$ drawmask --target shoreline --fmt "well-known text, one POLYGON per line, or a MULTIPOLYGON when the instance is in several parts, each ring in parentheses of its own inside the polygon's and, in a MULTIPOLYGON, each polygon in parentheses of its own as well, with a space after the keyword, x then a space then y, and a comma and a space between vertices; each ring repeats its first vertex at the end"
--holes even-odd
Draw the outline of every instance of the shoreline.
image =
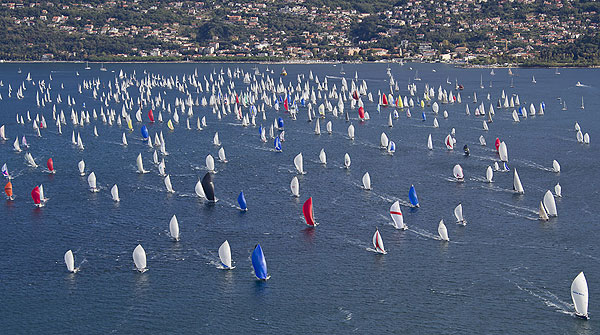
MULTIPOLYGON (((238 60, 215 60, 193 61, 171 60, 162 61, 157 60, 109 61, 63 60, 47 60, 49 61, 39 60, 32 61, 26 60, 0 60, 0 64, 82 64, 86 63, 95 64, 235 64, 233 63, 248 64, 277 65, 309 65, 330 64, 334 65, 341 64, 375 64, 379 63, 392 64, 401 64, 396 60, 392 59, 390 60, 362 61, 343 61, 321 60, 294 60, 272 61, 238 60)), ((534 64, 530 65, 516 64, 486 64, 476 65, 466 64, 462 62, 425 62, 414 60, 402 60, 403 64, 415 63, 418 64, 443 64, 468 69, 475 69, 479 68, 486 69, 498 68, 496 69, 513 68, 541 68, 545 69, 558 68, 578 68, 593 69, 600 68, 600 65, 595 65, 579 66, 570 64, 560 65, 538 65, 534 64)))

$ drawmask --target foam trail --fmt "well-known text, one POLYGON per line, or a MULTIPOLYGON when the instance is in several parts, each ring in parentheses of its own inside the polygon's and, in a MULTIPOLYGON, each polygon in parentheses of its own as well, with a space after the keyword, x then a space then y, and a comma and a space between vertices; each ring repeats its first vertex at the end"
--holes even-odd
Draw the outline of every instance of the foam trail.
MULTIPOLYGON (((557 312, 569 315, 574 315, 574 306, 571 304, 561 300, 553 293, 545 289, 536 287, 533 283, 523 278, 518 278, 512 279, 506 278, 509 282, 515 285, 518 289, 531 295, 537 298, 542 301, 545 305, 552 308, 557 312)), ((513 270, 510 271, 514 273, 513 270)))

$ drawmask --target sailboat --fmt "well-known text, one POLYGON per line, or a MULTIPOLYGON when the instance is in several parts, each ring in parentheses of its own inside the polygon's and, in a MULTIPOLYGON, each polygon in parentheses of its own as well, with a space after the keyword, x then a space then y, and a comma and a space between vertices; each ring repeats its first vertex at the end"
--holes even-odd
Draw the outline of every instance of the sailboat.
POLYGON ((146 257, 146 253, 143 247, 142 247, 139 243, 135 249, 134 248, 133 254, 132 254, 135 266, 137 270, 138 271, 142 273, 146 271, 147 271, 146 257))
POLYGON ((348 127, 347 131, 349 139, 354 140, 354 136, 355 130, 353 125, 351 123, 348 127))
POLYGON ((164 183, 168 193, 175 193, 174 188, 173 190, 172 184, 170 179, 170 175, 167 175, 164 179, 164 183))
POLYGON ((486 170, 486 181, 489 183, 493 182, 493 170, 491 166, 488 166, 486 170))
POLYGON ((202 179, 201 184, 207 200, 211 202, 216 202, 214 184, 212 178, 212 174, 209 172, 207 172, 202 179))
POLYGON ((227 240, 225 240, 221 245, 218 250, 219 257, 222 265, 224 269, 229 270, 236 268, 232 265, 232 259, 230 246, 227 240))
POLYGON ((68 271, 72 273, 76 273, 78 269, 75 268, 74 257, 72 251, 73 250, 68 250, 64 255, 64 260, 68 271))
POLYGON ((403 217, 399 203, 399 201, 395 201, 390 208, 390 214, 394 222, 394 227, 397 229, 407 230, 408 229, 407 225, 403 222, 403 217))
POLYGON ((91 192, 99 192, 99 190, 97 187, 96 181, 96 177, 94 172, 92 172, 88 175, 88 179, 87 179, 89 187, 91 192))
POLYGON ((553 160, 553 172, 558 173, 560 172, 560 164, 555 160, 553 160))
POLYGON ((349 169, 351 164, 351 160, 349 154, 347 153, 345 153, 344 160, 344 167, 347 169, 349 169))
POLYGON ((239 207, 241 211, 248 211, 247 204, 243 191, 241 191, 237 199, 238 203, 240 207, 239 207))
POLYGON ((99 70, 103 72, 106 72, 107 70, 105 66, 104 67, 104 63, 101 63, 101 66, 99 70))
POLYGON ((143 174, 150 172, 146 170, 145 171, 143 164, 141 153, 139 153, 136 159, 137 171, 138 173, 143 174))
POLYGON ((558 182, 555 186, 554 191, 556 192, 554 192, 556 197, 562 197, 561 192, 562 189, 560 184, 558 182))
POLYGON ((297 177, 295 176, 294 176, 290 184, 290 188, 293 195, 293 196, 297 197, 301 196, 299 194, 299 182, 297 177))
POLYGON ((270 278, 267 271, 267 266, 263 251, 260 245, 261 244, 257 244, 254 249, 251 256, 252 264, 254 269, 254 273, 257 278, 261 280, 266 280, 270 278))
POLYGON ((85 162, 82 160, 78 162, 78 169, 80 173, 81 176, 84 176, 85 174, 85 162))
POLYGON ((309 226, 314 227, 319 224, 315 222, 313 212, 313 204, 312 197, 309 197, 304 203, 302 208, 304 217, 305 217, 306 223, 309 226))
POLYGON ((438 234, 439 236, 442 241, 449 241, 449 239, 447 229, 444 223, 443 219, 441 219, 438 226, 438 234))
POLYGON ((32 190, 31 195, 35 205, 38 207, 43 207, 40 196, 40 190, 38 186, 37 186, 32 190))
POLYGON ((215 171, 214 164, 214 159, 212 155, 210 154, 208 154, 205 159, 205 161, 206 167, 208 171, 213 172, 215 171))
POLYGON ((588 312, 588 298, 589 300, 588 291, 588 287, 586 279, 584 273, 580 272, 576 278, 573 281, 571 285, 571 295, 575 310, 575 315, 580 318, 585 319, 589 319, 588 312))
POLYGON ((115 202, 119 202, 120 201, 119 194, 118 186, 115 184, 111 189, 111 194, 112 198, 115 202))
POLYGON ((176 215, 173 215, 169 223, 169 229, 170 235, 174 240, 175 241, 179 241, 180 236, 179 235, 179 226, 178 221, 176 215))
POLYGON ((373 245, 376 251, 377 252, 383 254, 387 254, 387 252, 385 250, 381 236, 377 228, 376 231, 373 236, 373 245))
POLYGON ((297 154, 294 159, 294 164, 296 169, 299 174, 306 174, 306 173, 303 169, 303 158, 302 153, 297 154))
POLYGON ((86 61, 86 62, 85 70, 89 70, 92 68, 89 66, 89 62, 86 61))
POLYGON ((225 151, 223 147, 221 147, 218 152, 218 156, 220 161, 224 163, 226 163, 228 162, 225 155, 225 151))
POLYGON ((545 209, 548 214, 548 216, 557 216, 557 212, 555 200, 550 190, 548 190, 545 194, 543 198, 543 204, 545 209))
POLYGON ((367 171, 362 177, 363 189, 367 190, 371 190, 371 182, 370 175, 367 171))
POLYGON ((420 206, 416 192, 414 185, 411 185, 410 189, 409 190, 409 198, 410 202, 413 207, 420 207, 420 206))
POLYGON ((514 169, 513 184, 513 190, 519 194, 524 194, 524 191, 516 168, 514 169))
POLYGON ((427 142, 427 147, 429 150, 433 150, 432 139, 431 134, 429 134, 427 142))
POLYGON ((459 224, 461 224, 464 226, 466 226, 466 219, 465 221, 463 215, 463 211, 462 204, 460 203, 455 207, 454 212, 454 214, 457 220, 458 225, 459 224))
POLYGON ((325 149, 321 149, 319 156, 319 160, 321 164, 327 164, 327 159, 326 154, 324 150, 325 149))
POLYGON ((458 164, 456 164, 453 169, 453 174, 457 181, 459 182, 463 182, 464 180, 464 175, 462 167, 458 164))
POLYGON ((584 110, 585 109, 583 95, 581 99, 581 104, 580 109, 584 110))
POLYGON ((14 200, 13 193, 13 189, 11 181, 9 180, 5 186, 5 188, 4 189, 8 200, 14 200))

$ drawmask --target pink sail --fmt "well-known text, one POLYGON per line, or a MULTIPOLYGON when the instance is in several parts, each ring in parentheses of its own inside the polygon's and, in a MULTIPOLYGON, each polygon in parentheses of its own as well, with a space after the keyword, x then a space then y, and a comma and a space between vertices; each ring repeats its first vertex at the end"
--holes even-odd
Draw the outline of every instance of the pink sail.
POLYGON ((313 210, 312 197, 308 198, 303 205, 303 212, 306 222, 307 225, 312 226, 314 227, 316 224, 314 220, 313 214, 313 210))

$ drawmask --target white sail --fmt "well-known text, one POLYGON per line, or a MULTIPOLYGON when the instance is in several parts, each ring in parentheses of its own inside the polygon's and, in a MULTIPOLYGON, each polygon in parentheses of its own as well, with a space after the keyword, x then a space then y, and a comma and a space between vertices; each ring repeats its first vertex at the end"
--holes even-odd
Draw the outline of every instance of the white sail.
POLYGON ((202 198, 206 198, 206 196, 202 185, 201 180, 198 180, 198 181, 195 186, 195 192, 198 197, 202 198))
POLYGON ((406 224, 404 224, 403 217, 399 203, 399 201, 395 201, 390 208, 390 214, 394 222, 394 226, 397 230, 398 229, 406 230, 407 228, 406 224))
POLYGON ((560 171, 560 164, 555 160, 553 160, 553 170, 555 173, 559 173, 560 171))
POLYGON ((111 194, 112 198, 115 202, 119 202, 120 201, 119 194, 118 186, 115 184, 111 189, 111 194))
POLYGON ((367 172, 363 175, 362 179, 363 187, 365 190, 371 190, 371 181, 370 176, 368 172, 367 172))
POLYGON ((345 153, 344 160, 344 167, 347 169, 349 169, 351 164, 351 160, 349 154, 347 153, 345 153))
POLYGON ((453 150, 454 144, 454 140, 450 134, 448 134, 444 141, 446 146, 448 150, 453 150))
POLYGON ((590 137, 588 133, 585 133, 584 136, 584 143, 586 144, 590 144, 590 137))
POLYGON ((328 133, 328 134, 332 134, 332 122, 330 121, 328 121, 326 125, 326 129, 328 133))
POLYGON ((232 259, 230 246, 227 240, 222 243, 218 250, 219 257, 222 264, 224 265, 225 269, 233 269, 232 263, 232 259))
POLYGON ((433 123, 433 127, 435 128, 439 128, 439 124, 436 117, 435 119, 434 117, 433 123))
POLYGON ((297 154, 294 159, 294 164, 298 173, 302 174, 306 174, 305 173, 303 169, 303 158, 302 153, 297 154))
POLYGON ((290 188, 292 193, 295 197, 299 197, 299 182, 297 177, 295 176, 294 176, 290 184, 290 188))
POLYGON ((22 151, 20 147, 18 136, 17 137, 14 142, 13 145, 13 147, 16 152, 20 152, 22 151))
POLYGON ((489 183, 491 183, 493 178, 493 170, 491 166, 488 166, 486 170, 486 181, 489 183))
POLYGON ((481 146, 486 146, 486 141, 484 137, 482 136, 484 135, 480 135, 479 140, 481 146))
POLYGON ((175 241, 179 241, 179 226, 178 221, 175 215, 173 215, 170 221, 169 225, 169 229, 170 235, 175 241))
POLYGON ((220 146, 221 144, 219 137, 219 134, 220 133, 216 132, 213 138, 213 144, 216 146, 220 146))
POLYGON ((589 300, 588 291, 588 287, 586 279, 584 273, 580 272, 577 277, 573 281, 571 287, 571 295, 575 310, 577 316, 588 319, 588 298, 589 300))
POLYGON ((457 220, 458 225, 459 224, 466 225, 466 221, 464 219, 463 215, 463 211, 462 204, 460 203, 455 207, 454 212, 454 214, 457 220))
POLYGON ((380 146, 383 148, 387 148, 389 141, 389 140, 385 132, 382 132, 380 136, 380 146))
POLYGON ((96 181, 96 177, 94 172, 91 172, 88 176, 88 184, 92 192, 98 192, 96 181))
POLYGON ((138 173, 143 174, 148 172, 148 171, 144 169, 141 153, 139 153, 136 159, 137 171, 138 173))
POLYGON ((449 241, 449 239, 447 229, 444 223, 443 219, 439 222, 438 229, 438 233, 441 240, 445 241, 449 241))
POLYGON ((78 162, 78 169, 80 173, 81 176, 84 176, 85 174, 85 162, 82 160, 78 162))
POLYGON ((519 117, 516 111, 517 110, 513 110, 512 115, 513 121, 516 122, 520 122, 519 117))
POLYGON ((76 271, 74 263, 74 258, 73 254, 71 250, 68 250, 64 255, 64 260, 68 271, 72 273, 75 273, 76 271))
POLYGON ((578 144, 579 143, 583 143, 583 133, 581 131, 577 131, 576 136, 578 144))
POLYGON ((226 158, 225 151, 223 147, 221 147, 218 152, 218 156, 220 161, 224 163, 226 163, 228 162, 226 158))
POLYGON ((31 154, 32 153, 27 152, 25 155, 25 158, 29 166, 36 168, 38 167, 38 166, 31 154))
POLYGON ((507 149, 506 145, 504 141, 502 141, 499 146, 498 150, 501 162, 508 162, 508 156, 507 149))
POLYGON ((127 140, 126 135, 124 132, 122 135, 122 144, 125 146, 129 145, 128 144, 127 140))
POLYGON ((140 272, 144 272, 147 270, 146 267, 147 266, 146 261, 146 253, 143 247, 139 244, 138 245, 134 250, 133 253, 133 258, 136 269, 140 272))
POLYGON ((550 190, 548 190, 545 194, 543 199, 543 203, 547 213, 548 213, 548 216, 557 216, 557 210, 555 201, 553 196, 550 190))
POLYGON ((320 123, 319 119, 317 119, 315 124, 315 128, 314 131, 316 135, 320 135, 321 133, 320 127, 320 123))
POLYGON ((326 164, 327 163, 327 159, 326 154, 324 150, 325 149, 321 149, 319 156, 319 159, 322 164, 326 164))
POLYGON ((213 172, 215 171, 214 167, 215 167, 214 163, 214 159, 212 155, 208 154, 210 155, 207 155, 205 161, 206 167, 208 171, 213 172))
POLYGON ((455 178, 459 181, 463 181, 464 180, 464 176, 462 167, 458 164, 456 164, 453 169, 453 174, 455 178))
POLYGON ((348 137, 352 140, 353 140, 355 136, 354 131, 355 130, 353 125, 351 123, 348 127, 347 134, 348 132, 348 137))
POLYGON ((558 197, 562 197, 561 190, 562 189, 560 184, 558 182, 555 186, 554 190, 555 192, 555 196, 558 197))
POLYGON ((524 190, 521 183, 519 176, 517 172, 517 171, 516 167, 514 170, 513 183, 513 190, 520 194, 524 194, 524 190))
POLYGON ((427 142, 427 147, 429 150, 433 150, 433 147, 431 134, 429 134, 427 142))
POLYGON ((175 193, 175 192, 172 186, 170 178, 170 175, 167 175, 164 179, 165 186, 167 190, 167 192, 171 193, 175 193))
POLYGON ((376 251, 383 254, 387 254, 387 252, 385 250, 381 236, 377 228, 376 231, 373 236, 373 245, 376 251))
POLYGON ((539 216, 540 220, 544 221, 548 221, 549 219, 548 215, 544 207, 542 202, 540 202, 539 211, 539 216))

